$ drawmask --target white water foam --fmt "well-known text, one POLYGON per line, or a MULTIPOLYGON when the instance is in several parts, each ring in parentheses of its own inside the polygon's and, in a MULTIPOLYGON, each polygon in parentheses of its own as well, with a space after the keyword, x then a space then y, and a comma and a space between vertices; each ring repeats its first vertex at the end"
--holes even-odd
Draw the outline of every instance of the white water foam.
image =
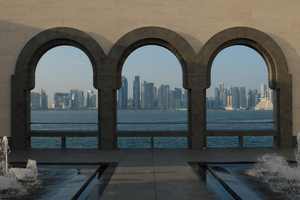
POLYGON ((268 188, 274 192, 282 195, 282 194, 286 195, 287 199, 300 199, 300 168, 296 166, 292 166, 288 163, 284 157, 276 154, 267 154, 258 158, 258 163, 252 168, 246 171, 246 174, 257 179, 259 181, 265 184, 268 188))

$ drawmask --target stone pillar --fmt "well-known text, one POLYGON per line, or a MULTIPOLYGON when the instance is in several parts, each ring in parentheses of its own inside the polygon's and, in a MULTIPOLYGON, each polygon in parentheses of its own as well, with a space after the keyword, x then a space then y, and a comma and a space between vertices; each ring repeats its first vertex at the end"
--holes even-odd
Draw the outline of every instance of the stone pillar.
POLYGON ((25 76, 19 75, 12 75, 11 80, 11 122, 11 149, 16 150, 24 150, 30 148, 30 137, 25 136, 29 130, 30 132, 30 90, 26 90, 26 81, 25 76))
POLYGON ((280 115, 279 122, 279 130, 278 147, 281 148, 293 148, 293 135, 292 130, 293 132, 292 123, 293 125, 292 118, 292 86, 292 76, 289 74, 279 74, 278 77, 278 85, 280 89, 280 90, 276 92, 279 92, 278 99, 279 103, 277 103, 277 106, 279 106, 280 115))
POLYGON ((116 120, 117 116, 116 105, 116 90, 110 89, 103 89, 99 90, 99 96, 98 100, 99 104, 98 105, 99 109, 98 113, 99 133, 99 139, 100 143, 99 148, 101 148, 101 150, 115 150, 117 147, 117 142, 116 131, 117 127, 116 120))
POLYGON ((199 150, 204 148, 205 146, 206 148, 206 139, 205 135, 206 125, 206 101, 205 103, 206 94, 205 90, 200 88, 196 88, 198 89, 191 89, 190 92, 190 101, 189 99, 190 107, 190 141, 191 149, 195 150, 199 150))

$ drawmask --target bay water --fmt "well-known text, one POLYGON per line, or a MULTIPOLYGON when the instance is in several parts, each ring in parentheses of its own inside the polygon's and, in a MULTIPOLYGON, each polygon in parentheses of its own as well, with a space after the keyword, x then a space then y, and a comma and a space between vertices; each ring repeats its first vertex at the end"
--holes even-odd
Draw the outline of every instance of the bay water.
MULTIPOLYGON (((151 130, 158 131, 172 130, 187 131, 187 110, 165 111, 153 110, 149 111, 141 110, 119 110, 117 117, 117 130, 134 130, 147 131, 151 130), (150 124, 129 124, 131 123, 152 123, 150 124)), ((31 111, 31 130, 98 130, 98 110, 64 111, 50 110, 48 111, 31 111), (52 123, 63 123, 61 124, 50 124, 52 123)), ((241 110, 228 111, 222 110, 216 110, 214 111, 207 111, 207 130, 257 130, 266 129, 270 130, 274 127, 272 123, 252 123, 250 124, 244 123, 229 124, 223 123, 218 124, 213 122, 268 122, 273 121, 273 111, 241 110)), ((151 148, 151 137, 118 137, 118 148, 151 148)), ((187 138, 183 137, 154 137, 154 148, 187 148, 187 138)), ((93 137, 67 137, 67 148, 98 148, 97 139, 93 137)), ((238 137, 233 136, 231 137, 207 137, 207 148, 224 147, 238 147, 238 137)), ((32 137, 31 142, 32 148, 60 148, 61 144, 60 138, 56 137, 32 137)), ((269 147, 273 146, 273 137, 269 136, 248 136, 244 138, 244 147, 269 147)))

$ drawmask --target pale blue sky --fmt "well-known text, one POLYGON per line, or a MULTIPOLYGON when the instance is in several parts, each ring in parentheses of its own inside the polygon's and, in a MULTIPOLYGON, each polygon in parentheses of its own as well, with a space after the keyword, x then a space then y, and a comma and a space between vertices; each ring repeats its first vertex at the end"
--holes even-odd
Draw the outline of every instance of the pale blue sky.
MULTIPOLYGON (((39 92, 43 88, 48 95, 48 102, 53 104, 53 92, 68 92, 72 89, 76 89, 86 91, 91 89, 95 91, 93 87, 92 72, 92 68, 88 57, 80 50, 76 48, 67 46, 61 46, 49 50, 39 61, 36 72, 36 88, 32 91, 39 92)), ((246 92, 249 89, 260 89, 260 84, 267 84, 267 68, 265 62, 259 54, 250 48, 243 46, 233 46, 225 49, 218 54, 213 63, 212 70, 211 88, 207 92, 207 97, 214 96, 214 88, 217 87, 219 82, 224 82, 224 87, 228 89, 228 86, 246 87, 246 92)), ((128 80, 129 93, 129 97, 132 97, 132 84, 135 75, 140 75, 140 80, 154 83, 157 88, 160 83, 170 85, 171 89, 178 88, 182 88, 182 73, 180 64, 175 56, 168 50, 162 47, 150 45, 140 48, 131 53, 125 62, 123 68, 122 75, 126 76, 128 80)))

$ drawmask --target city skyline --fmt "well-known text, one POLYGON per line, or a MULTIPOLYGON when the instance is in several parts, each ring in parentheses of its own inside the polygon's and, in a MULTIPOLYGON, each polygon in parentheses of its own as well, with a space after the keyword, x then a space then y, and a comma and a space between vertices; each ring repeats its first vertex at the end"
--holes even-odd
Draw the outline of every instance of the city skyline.
MULTIPOLYGON (((44 89, 49 95, 49 103, 53 103, 53 97, 54 91, 62 92, 72 88, 85 91, 92 89, 95 90, 93 86, 93 79, 91 63, 85 53, 75 47, 65 46, 59 46, 48 51, 39 61, 36 71, 36 78, 34 92, 38 92, 44 89)), ((211 87, 207 89, 207 97, 213 96, 214 90, 214 86, 219 82, 225 82, 229 85, 243 85, 247 88, 252 88, 259 89, 261 83, 268 84, 268 74, 266 64, 261 56, 253 50, 244 46, 232 46, 223 50, 217 55, 212 64, 211 77, 211 87)), ((161 83, 168 84, 175 88, 182 88, 182 72, 180 63, 173 53, 162 47, 150 45, 139 48, 131 53, 125 61, 122 71, 122 75, 128 78, 128 95, 132 97, 132 83, 135 75, 139 74, 141 80, 150 80, 157 86, 161 83)))

